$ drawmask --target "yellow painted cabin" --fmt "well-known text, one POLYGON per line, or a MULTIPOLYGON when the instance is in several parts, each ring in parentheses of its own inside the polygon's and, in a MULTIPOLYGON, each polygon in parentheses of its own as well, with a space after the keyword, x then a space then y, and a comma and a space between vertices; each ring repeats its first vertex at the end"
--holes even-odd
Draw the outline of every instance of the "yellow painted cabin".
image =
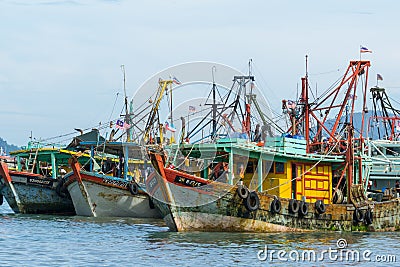
MULTIPOLYGON (((323 200, 325 204, 330 204, 332 197, 332 167, 328 164, 319 164, 315 166, 312 163, 290 160, 286 162, 264 162, 263 178, 263 183, 262 190, 269 194, 278 196, 282 198, 294 198, 300 200, 305 196, 306 198, 306 202, 314 203, 318 199, 323 200), (297 177, 293 182, 292 179, 296 177, 297 177)), ((250 159, 245 170, 243 181, 250 189, 255 190, 258 186, 258 177, 257 166, 258 160, 250 159)), ((234 164, 235 173, 234 171, 235 180, 239 180, 240 176, 239 170, 242 163, 234 164)))
MULTIPOLYGON (((206 155, 217 155, 220 159, 225 158, 222 161, 229 165, 229 175, 228 182, 231 184, 236 184, 241 180, 251 190, 255 190, 260 191, 283 198, 303 200, 305 196, 305 202, 313 203, 317 200, 323 200, 325 204, 332 204, 332 198, 333 182, 332 180, 333 166, 341 163, 341 159, 324 155, 323 157, 317 154, 306 154, 306 144, 305 140, 301 140, 283 137, 272 137, 267 139, 266 146, 260 147, 245 141, 228 139, 219 141, 216 145, 204 144, 199 144, 199 148, 194 149, 190 146, 190 153, 196 156, 193 158, 201 158, 202 154, 206 155), (264 176, 259 180, 259 175, 264 176), (216 154, 216 151, 221 151, 216 154)), ((191 172, 196 175, 208 179, 213 171, 211 164, 203 173, 203 171, 198 169, 191 172)), ((197 162, 188 162, 184 165, 189 166, 197 162)))

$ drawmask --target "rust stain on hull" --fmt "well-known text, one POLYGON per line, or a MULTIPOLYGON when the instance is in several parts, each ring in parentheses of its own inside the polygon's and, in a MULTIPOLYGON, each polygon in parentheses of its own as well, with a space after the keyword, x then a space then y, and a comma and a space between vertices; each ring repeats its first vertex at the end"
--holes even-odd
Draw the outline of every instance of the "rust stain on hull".
POLYGON ((274 196, 258 193, 260 201, 260 205, 257 210, 252 212, 247 210, 242 199, 233 190, 216 201, 199 206, 187 207, 175 206, 157 201, 156 203, 159 207, 167 224, 172 231, 215 231, 238 232, 298 232, 321 231, 395 231, 400 229, 400 199, 380 203, 376 203, 359 208, 364 217, 369 209, 372 213, 372 222, 368 223, 365 218, 361 221, 356 221, 354 217, 355 209, 354 205, 350 204, 332 204, 326 205, 326 211, 320 215, 312 203, 308 203, 308 211, 306 215, 302 215, 298 213, 293 213, 289 211, 289 199, 279 199, 281 204, 281 210, 277 213, 271 211, 271 206, 274 196))

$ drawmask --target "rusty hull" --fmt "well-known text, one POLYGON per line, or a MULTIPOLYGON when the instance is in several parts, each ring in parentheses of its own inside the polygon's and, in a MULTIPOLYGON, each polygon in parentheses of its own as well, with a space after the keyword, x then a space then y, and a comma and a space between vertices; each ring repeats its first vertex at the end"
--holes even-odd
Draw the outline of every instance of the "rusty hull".
POLYGON ((373 222, 368 225, 365 221, 359 222, 355 222, 354 217, 355 207, 351 204, 330 204, 326 205, 326 212, 322 214, 318 214, 313 203, 308 203, 308 212, 305 216, 289 212, 289 199, 280 199, 282 207, 279 213, 273 213, 271 210, 271 204, 274 199, 274 196, 262 193, 257 193, 260 200, 260 206, 256 211, 252 212, 247 210, 244 204, 244 200, 240 198, 236 192, 237 187, 233 187, 229 192, 215 201, 203 205, 187 207, 168 204, 158 201, 155 203, 159 207, 168 226, 173 231, 212 231, 235 232, 288 232, 325 231, 395 231, 400 229, 400 198, 389 201, 378 203, 373 203, 360 208, 364 214, 369 208, 372 212, 373 216, 373 222))

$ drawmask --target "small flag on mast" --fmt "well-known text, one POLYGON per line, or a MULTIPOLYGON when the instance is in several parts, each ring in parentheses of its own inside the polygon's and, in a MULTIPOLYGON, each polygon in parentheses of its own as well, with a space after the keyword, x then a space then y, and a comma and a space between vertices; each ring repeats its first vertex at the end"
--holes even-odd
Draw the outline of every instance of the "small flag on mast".
POLYGON ((172 132, 176 132, 176 129, 172 123, 170 126, 168 122, 165 122, 164 127, 165 125, 165 129, 171 131, 172 132))
POLYGON ((174 83, 178 85, 182 84, 181 83, 174 75, 173 79, 173 83, 174 83))
POLYGON ((377 80, 379 80, 383 81, 383 77, 379 74, 377 74, 377 80))
POLYGON ((291 100, 288 100, 287 103, 287 109, 295 109, 296 107, 296 102, 291 100))
POLYGON ((368 47, 360 46, 360 53, 372 53, 372 51, 367 48, 368 47))
POLYGON ((195 112, 196 110, 195 106, 189 106, 189 112, 195 112))
POLYGON ((352 94, 349 94, 348 99, 348 100, 352 100, 350 99, 355 100, 357 99, 357 96, 352 94))
POLYGON ((121 120, 117 120, 116 125, 115 123, 116 128, 121 129, 125 129, 125 130, 130 128, 130 125, 128 123, 124 122, 121 120))

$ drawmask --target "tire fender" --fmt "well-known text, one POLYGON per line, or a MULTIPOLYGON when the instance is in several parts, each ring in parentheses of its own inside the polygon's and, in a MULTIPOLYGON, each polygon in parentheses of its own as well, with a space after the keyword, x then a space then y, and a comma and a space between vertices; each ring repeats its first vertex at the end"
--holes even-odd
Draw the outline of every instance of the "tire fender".
POLYGON ((271 203, 271 211, 276 214, 280 212, 281 210, 281 205, 282 207, 280 200, 276 198, 277 199, 274 199, 271 203))
POLYGON ((373 213, 371 209, 368 209, 365 213, 365 223, 368 225, 372 224, 373 220, 373 213))
POLYGON ((246 209, 252 212, 257 210, 258 209, 260 205, 260 201, 258 196, 256 192, 255 191, 251 191, 248 196, 244 201, 244 202, 246 209))
POLYGON ((353 218, 355 222, 362 222, 364 219, 364 214, 361 209, 356 208, 353 214, 353 218))
POLYGON ((136 182, 132 182, 128 184, 128 188, 131 194, 133 195, 137 195, 139 191, 139 188, 136 182))
POLYGON ((308 213, 308 204, 306 202, 302 201, 301 200, 299 207, 299 215, 304 216, 306 216, 308 213))
POLYGON ((300 204, 299 206, 299 201, 295 199, 291 199, 289 200, 289 204, 288 208, 289 212, 294 213, 294 214, 298 212, 299 210, 300 204))
POLYGON ((249 191, 245 185, 238 185, 237 192, 237 193, 241 199, 246 199, 248 197, 249 193, 249 191))
POLYGON ((326 212, 326 207, 323 201, 321 200, 317 200, 314 205, 315 205, 316 212, 319 214, 322 214, 326 212))

